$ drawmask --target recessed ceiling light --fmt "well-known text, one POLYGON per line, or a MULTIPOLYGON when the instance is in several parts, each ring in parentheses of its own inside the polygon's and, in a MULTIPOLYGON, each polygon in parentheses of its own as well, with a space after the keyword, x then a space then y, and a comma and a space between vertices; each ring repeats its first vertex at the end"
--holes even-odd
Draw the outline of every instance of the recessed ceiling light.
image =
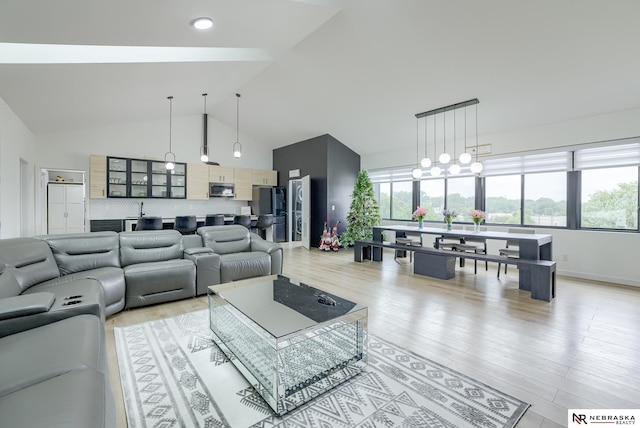
POLYGON ((195 28, 199 30, 204 30, 208 29, 212 27, 214 23, 212 19, 207 17, 201 17, 194 19, 191 23, 191 25, 195 28))

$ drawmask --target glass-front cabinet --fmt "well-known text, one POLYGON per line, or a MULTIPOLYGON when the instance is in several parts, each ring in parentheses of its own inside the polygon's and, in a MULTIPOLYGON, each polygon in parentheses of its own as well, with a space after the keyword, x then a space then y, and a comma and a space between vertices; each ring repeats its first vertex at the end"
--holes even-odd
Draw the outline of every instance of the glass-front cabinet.
POLYGON ((134 160, 132 159, 130 163, 131 165, 131 188, 130 197, 148 197, 148 161, 140 160, 134 160))
POLYGON ((115 158, 109 157, 107 160, 107 193, 108 197, 127 197, 128 193, 127 191, 129 182, 128 181, 129 173, 128 164, 128 160, 123 158, 115 158))
POLYGON ((170 192, 171 198, 186 198, 186 164, 182 163, 176 163, 174 169, 170 175, 170 192))
POLYGON ((153 198, 171 198, 182 199, 186 198, 186 163, 176 163, 174 171, 166 171, 164 162, 143 160, 108 157, 108 197, 153 198))
POLYGON ((165 166, 164 162, 155 162, 151 162, 152 169, 151 174, 152 179, 151 188, 152 189, 151 196, 157 198, 168 198, 167 189, 167 185, 168 175, 165 166))

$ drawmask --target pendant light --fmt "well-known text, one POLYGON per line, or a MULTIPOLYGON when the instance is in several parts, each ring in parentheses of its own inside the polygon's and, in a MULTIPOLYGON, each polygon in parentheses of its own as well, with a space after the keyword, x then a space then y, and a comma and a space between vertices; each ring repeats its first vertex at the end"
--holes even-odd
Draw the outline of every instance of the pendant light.
MULTIPOLYGON (((436 177, 440 176, 441 172, 441 168, 436 165, 435 160, 434 163, 430 171, 431 175, 435 177, 436 177)), ((436 158, 436 132, 437 126, 436 127, 437 120, 436 122, 436 117, 434 114, 434 159, 436 158)))
POLYGON ((470 168, 471 172, 476 173, 476 174, 481 172, 483 168, 483 166, 478 160, 478 127, 477 122, 478 124, 477 113, 477 103, 475 109, 476 119, 475 124, 476 130, 475 134, 476 138, 475 158, 475 162, 473 162, 470 166, 470 168))
POLYGON ((421 167, 425 168, 429 168, 430 167, 432 163, 431 159, 427 157, 427 123, 428 117, 425 117, 424 130, 425 141, 424 146, 424 156, 422 160, 420 162, 421 167))
POLYGON ((417 119, 416 124, 416 160, 417 164, 416 167, 412 170, 412 174, 413 178, 417 179, 421 177, 422 177, 423 173, 422 169, 420 168, 419 157, 419 122, 417 119))
POLYGON ((446 148, 446 109, 445 107, 443 114, 444 131, 443 146, 443 153, 440 154, 438 159, 441 164, 446 164, 451 160, 451 156, 447 153, 446 148))
POLYGON ((460 155, 459 159, 461 164, 466 164, 470 163, 472 158, 471 156, 467 151, 467 107, 469 106, 465 106, 464 109, 465 136, 464 139, 464 152, 460 155))
MULTIPOLYGON (((208 151, 208 147, 206 144, 207 139, 205 134, 204 138, 205 144, 203 144, 200 148, 200 160, 203 162, 208 162, 209 160, 208 151)), ((207 130, 207 116, 206 99, 207 95, 208 94, 204 93, 202 95, 204 99, 204 111, 203 115, 204 125, 204 131, 206 134, 207 130)))
POLYGON ((240 143, 239 142, 239 99, 241 96, 240 94, 236 93, 237 100, 236 131, 236 141, 233 145, 233 156, 236 158, 240 158, 242 154, 242 147, 240 143))
POLYGON ((456 162, 456 111, 454 108, 453 112, 454 116, 454 123, 453 144, 453 162, 448 171, 452 175, 456 175, 460 173, 461 169, 460 164, 459 166, 456 162))
POLYGON ((175 155, 172 151, 172 109, 173 95, 168 97, 170 104, 170 111, 169 134, 169 151, 165 153, 164 159, 165 163, 165 168, 171 172, 175 167, 175 163, 176 159, 175 155))

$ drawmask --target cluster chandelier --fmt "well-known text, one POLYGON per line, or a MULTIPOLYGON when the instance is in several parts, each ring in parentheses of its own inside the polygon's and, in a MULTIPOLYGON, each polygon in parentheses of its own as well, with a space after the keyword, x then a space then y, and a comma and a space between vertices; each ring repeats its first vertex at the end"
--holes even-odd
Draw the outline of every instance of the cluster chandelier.
POLYGON ((469 170, 474 173, 478 173, 482 171, 482 165, 478 160, 477 104, 479 103, 478 99, 473 99, 467 101, 416 114, 417 123, 416 142, 416 149, 417 153, 416 162, 416 166, 413 170, 412 174, 415 179, 422 177, 423 173, 422 168, 427 168, 431 167, 429 171, 432 176, 437 177, 446 169, 450 175, 456 175, 460 173, 463 165, 471 163, 472 157, 467 151, 467 108, 475 105, 475 117, 476 155, 475 162, 470 164, 469 170), (456 160, 457 126, 457 111, 464 108, 464 150, 456 160), (453 159, 447 150, 447 112, 453 112, 453 159), (428 136, 428 128, 427 124, 429 116, 433 116, 433 152, 434 156, 433 161, 427 156, 428 136), (437 152, 437 146, 436 135, 438 115, 442 115, 443 128, 442 135, 442 151, 436 158, 437 152), (420 119, 424 119, 424 156, 419 162, 419 137, 420 119))

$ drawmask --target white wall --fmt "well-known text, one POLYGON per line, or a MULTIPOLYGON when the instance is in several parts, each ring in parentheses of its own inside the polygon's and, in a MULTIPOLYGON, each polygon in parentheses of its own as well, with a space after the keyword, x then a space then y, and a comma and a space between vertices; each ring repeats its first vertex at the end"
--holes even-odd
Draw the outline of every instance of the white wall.
MULTIPOLYGON (((640 244, 640 234, 629 233, 549 229, 536 228, 536 232, 553 234, 553 257, 557 264, 557 274, 629 285, 640 286, 640 265, 637 261, 637 249, 640 244), (564 255, 569 259, 565 262, 564 255)), ((576 145, 593 142, 640 136, 640 108, 569 121, 504 132, 497 134, 479 136, 479 144, 492 144, 492 155, 499 155, 524 151, 576 145)), ((387 152, 361 156, 363 169, 371 169, 415 164, 415 150, 399 151, 391 150, 387 152)), ((497 243, 490 243, 489 251, 497 252, 497 243)))
MULTIPOLYGON (((478 135, 478 145, 491 144, 492 151, 491 155, 499 155, 583 144, 601 141, 640 136, 640 108, 639 108, 557 123, 547 124, 534 127, 511 130, 495 134, 478 135)), ((414 146, 403 150, 390 147, 388 151, 365 155, 361 155, 362 168, 367 170, 397 166, 403 166, 414 167, 416 160, 416 151, 414 146)), ((433 147, 429 145, 428 153, 433 154, 433 147)), ((420 144, 420 153, 423 153, 423 146, 420 144)))
MULTIPOLYGON (((37 136, 39 168, 56 169, 83 170, 89 173, 89 155, 94 154, 132 158, 163 160, 165 154, 169 149, 169 120, 119 124, 108 128, 75 130, 56 134, 45 134, 37 136)), ((89 186, 86 186, 87 198, 87 230, 89 230, 89 219, 119 218, 123 204, 128 206, 126 212, 130 215, 135 214, 140 201, 145 202, 145 212, 150 215, 171 216, 177 212, 181 214, 239 213, 239 206, 247 203, 238 201, 223 201, 215 198, 208 201, 156 200, 148 203, 146 200, 111 201, 118 210, 114 210, 111 216, 104 216, 104 201, 98 200, 93 201, 88 198, 89 186)), ((272 151, 256 141, 240 134, 240 139, 243 149, 242 158, 233 158, 232 149, 236 136, 236 129, 228 127, 209 115, 208 120, 208 144, 210 159, 224 166, 245 168, 272 169, 272 151)), ((172 121, 172 152, 176 155, 176 162, 200 163, 200 147, 203 143, 203 129, 202 114, 186 117, 174 117, 172 121)), ((47 233, 41 226, 37 233, 47 233)), ((39 225, 44 224, 44 219, 40 219, 39 225)))
MULTIPOLYGON (((53 134, 45 134, 37 136, 40 167, 52 169, 76 169, 89 171, 89 155, 94 154, 132 158, 164 159, 164 155, 169 149, 169 125, 168 120, 120 124, 107 128, 74 130, 68 132, 53 134)), ((232 147, 236 137, 235 130, 221 123, 210 115, 208 127, 208 144, 211 159, 225 166, 265 169, 272 169, 272 150, 265 148, 258 142, 240 135, 240 141, 243 147, 243 156, 239 159, 233 158, 232 147)), ((199 148, 203 143, 202 115, 172 118, 172 150, 175 154, 177 162, 200 162, 199 148)))
POLYGON ((35 171, 33 167, 35 163, 35 137, 30 131, 0 97, 0 238, 10 238, 20 236, 21 217, 21 198, 28 198, 26 218, 30 219, 27 229, 27 234, 32 234, 34 230, 34 205, 33 200, 34 194, 32 185, 30 194, 25 195, 21 194, 20 180, 21 174, 20 166, 21 158, 28 163, 27 167, 34 172, 31 184, 35 181, 35 171))

